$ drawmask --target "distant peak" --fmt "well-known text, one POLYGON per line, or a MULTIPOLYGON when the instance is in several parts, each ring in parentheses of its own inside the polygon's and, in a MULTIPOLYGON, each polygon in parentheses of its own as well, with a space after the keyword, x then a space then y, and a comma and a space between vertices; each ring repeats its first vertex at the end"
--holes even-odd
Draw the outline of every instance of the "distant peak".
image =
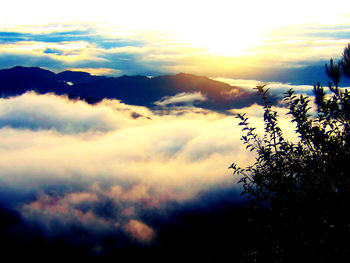
POLYGON ((26 67, 20 66, 16 66, 9 69, 14 70, 34 70, 39 71, 37 70, 48 71, 39 67, 26 67))
POLYGON ((182 72, 178 73, 174 76, 179 76, 194 77, 204 77, 206 76, 201 76, 189 73, 185 73, 182 72))
POLYGON ((61 72, 56 75, 80 75, 93 76, 90 73, 82 71, 78 71, 72 70, 74 71, 70 70, 66 70, 66 71, 61 72))
POLYGON ((49 70, 48 70, 38 67, 29 67, 17 66, 7 69, 3 69, 3 70, 17 74, 18 73, 22 74, 45 75, 49 77, 51 77, 55 75, 56 74, 49 70))

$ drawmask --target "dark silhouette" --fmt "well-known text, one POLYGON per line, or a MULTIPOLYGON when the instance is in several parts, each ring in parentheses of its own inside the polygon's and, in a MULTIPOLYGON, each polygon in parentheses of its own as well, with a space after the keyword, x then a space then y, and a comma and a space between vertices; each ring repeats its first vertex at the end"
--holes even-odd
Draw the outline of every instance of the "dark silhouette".
POLYGON ((127 76, 115 77, 93 76, 85 72, 79 72, 67 71, 56 74, 44 69, 33 67, 21 67, 20 66, 9 69, 0 70, 0 92, 3 97, 14 96, 33 90, 41 94, 50 92, 59 95, 67 95, 72 99, 82 99, 92 104, 100 101, 104 99, 118 99, 128 104, 151 107, 156 107, 155 102, 165 97, 173 96, 184 92, 188 93, 199 92, 208 99, 207 100, 197 101, 196 106, 213 110, 224 111, 233 108, 237 108, 251 105, 255 100, 255 96, 241 88, 228 85, 228 84, 210 79, 210 78, 181 73, 174 75, 167 75, 150 78, 145 76, 127 76))
POLYGON ((236 175, 240 175, 244 189, 243 193, 250 198, 255 208, 256 213, 252 220, 256 229, 256 238, 261 241, 250 248, 248 254, 252 259, 265 262, 341 262, 341 258, 348 258, 350 250, 350 218, 348 214, 350 206, 350 179, 349 175, 350 167, 350 91, 338 87, 342 75, 350 77, 349 70, 349 64, 350 44, 344 51, 342 60, 336 63, 331 59, 330 64, 326 66, 326 73, 333 82, 329 82, 329 95, 320 84, 314 86, 316 113, 311 115, 310 99, 302 95, 296 96, 292 89, 287 92, 284 99, 289 109, 299 140, 294 143, 287 140, 278 125, 277 112, 273 110, 265 85, 256 87, 264 102, 264 112, 265 130, 262 138, 255 133, 255 129, 250 126, 245 115, 238 115, 245 134, 242 138, 246 148, 257 153, 255 164, 246 168, 241 168, 234 164, 230 165, 236 175))
MULTIPOLYGON (((157 230, 156 240, 153 244, 145 245, 134 242, 122 232, 112 231, 101 233, 91 231, 77 224, 64 227, 58 223, 56 226, 58 234, 51 236, 38 224, 23 218, 19 212, 6 207, 10 198, 1 192, 0 199, 5 205, 0 204, 0 239, 1 251, 4 258, 9 258, 19 261, 33 259, 37 262, 46 262, 53 258, 57 261, 63 261, 67 259, 80 260, 87 262, 138 262, 142 261, 151 262, 238 262, 247 246, 253 242, 252 237, 254 233, 248 226, 247 217, 251 216, 245 200, 239 199, 239 190, 233 189, 216 189, 202 193, 196 198, 183 203, 171 202, 162 211, 156 210, 140 214, 142 220, 146 222, 157 230), (103 249, 99 252, 95 250, 96 244, 100 245, 103 249)), ((98 207, 106 220, 111 212, 111 206, 106 204, 98 207)), ((25 195, 20 202, 29 198, 25 195)))

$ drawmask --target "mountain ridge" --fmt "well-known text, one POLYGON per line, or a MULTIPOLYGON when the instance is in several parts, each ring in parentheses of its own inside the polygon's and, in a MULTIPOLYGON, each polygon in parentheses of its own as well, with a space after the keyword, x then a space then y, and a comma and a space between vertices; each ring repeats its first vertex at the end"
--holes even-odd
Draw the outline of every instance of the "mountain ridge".
POLYGON ((155 103, 165 97, 175 96, 180 93, 193 93, 200 92, 206 99, 195 103, 197 106, 209 109, 218 110, 226 110, 236 107, 243 107, 252 103, 252 94, 242 88, 230 85, 226 83, 214 80, 207 77, 184 73, 180 73, 173 75, 164 75, 152 77, 140 76, 142 75, 130 76, 126 75, 118 77, 96 76, 86 72, 80 71, 64 71, 57 74, 48 70, 37 67, 27 67, 17 66, 12 68, 0 70, 0 91, 3 97, 15 96, 20 95, 28 91, 35 91, 38 93, 43 94, 51 92, 60 95, 66 95, 72 99, 81 99, 91 104, 98 102, 104 99, 118 99, 128 104, 151 107, 155 107, 155 103))

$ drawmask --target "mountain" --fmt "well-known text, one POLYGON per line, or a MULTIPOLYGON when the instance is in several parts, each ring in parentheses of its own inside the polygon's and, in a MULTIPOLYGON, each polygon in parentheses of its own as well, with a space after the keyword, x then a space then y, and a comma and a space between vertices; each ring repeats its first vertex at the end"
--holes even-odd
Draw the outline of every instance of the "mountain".
POLYGON ((22 67, 19 66, 9 69, 0 70, 0 91, 3 96, 18 95, 30 90, 34 90, 40 93, 45 93, 54 91, 58 94, 62 94, 65 92, 68 85, 66 83, 58 81, 56 77, 56 74, 50 71, 35 67, 22 67))
POLYGON ((72 83, 73 84, 80 84, 87 83, 107 78, 103 76, 94 76, 86 72, 76 71, 63 71, 65 72, 58 73, 56 76, 59 80, 72 83))
MULTIPOLYGON (((42 94, 50 92, 60 95, 66 94, 70 98, 78 98, 86 100, 89 103, 95 103, 105 99, 119 99, 125 103, 130 104, 151 107, 156 107, 156 102, 162 99, 171 97, 180 94, 184 95, 194 93, 201 93, 206 98, 195 102, 197 106, 217 110, 225 110, 250 105, 255 98, 252 94, 241 88, 228 85, 228 84, 205 77, 182 73, 174 75, 167 75, 155 77, 135 76, 108 77, 102 76, 94 76, 86 72, 66 71, 56 74, 47 70, 35 67, 22 67, 18 66, 13 68, 0 70, 0 91, 3 97, 14 96, 19 95, 32 90, 42 94)), ((183 103, 178 100, 177 104, 183 103)))

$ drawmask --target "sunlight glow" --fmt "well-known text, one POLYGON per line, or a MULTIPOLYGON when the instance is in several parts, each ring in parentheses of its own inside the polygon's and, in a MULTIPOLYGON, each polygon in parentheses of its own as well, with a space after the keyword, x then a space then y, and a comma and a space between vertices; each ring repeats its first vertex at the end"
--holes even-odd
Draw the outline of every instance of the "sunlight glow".
POLYGON ((252 48, 260 44, 265 33, 275 28, 282 27, 286 25, 308 23, 338 23, 348 19, 341 7, 346 6, 347 2, 343 0, 334 0, 331 5, 315 0, 307 1, 297 0, 287 4, 281 1, 274 0, 241 2, 224 0, 210 1, 188 1, 180 0, 175 2, 155 0, 145 1, 132 0, 128 1, 119 1, 101 0, 97 3, 93 1, 74 1, 62 0, 53 7, 43 0, 35 0, 31 1, 21 1, 21 8, 18 8, 18 2, 5 2, 0 20, 2 27, 52 24, 52 28, 62 28, 64 24, 89 24, 101 28, 113 28, 110 34, 119 34, 126 37, 131 35, 135 32, 148 32, 145 36, 154 37, 150 32, 166 32, 174 37, 174 41, 205 49, 211 54, 238 56, 252 53, 252 48))
POLYGON ((120 75, 121 73, 121 71, 115 69, 105 68, 70 68, 67 70, 76 71, 81 71, 89 73, 92 75, 101 75, 105 76, 112 75, 120 75))

